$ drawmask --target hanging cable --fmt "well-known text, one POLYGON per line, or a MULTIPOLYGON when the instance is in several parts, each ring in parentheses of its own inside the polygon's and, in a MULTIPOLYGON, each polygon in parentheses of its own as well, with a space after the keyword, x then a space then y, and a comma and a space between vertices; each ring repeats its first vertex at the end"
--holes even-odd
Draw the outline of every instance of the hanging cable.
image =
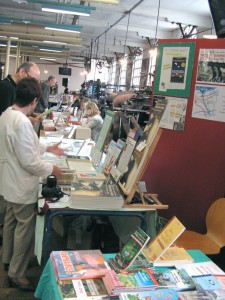
POLYGON ((155 33, 155 37, 154 46, 156 45, 157 41, 157 35, 158 29, 159 15, 160 9, 161 1, 159 0, 158 5, 157 20, 155 33))
POLYGON ((128 18, 127 26, 125 39, 124 52, 124 57, 125 55, 126 46, 127 40, 128 32, 130 17, 130 13, 129 11, 128 18))
MULTIPOLYGON (((127 11, 114 23, 102 33, 97 37, 96 38, 94 42, 100 38, 103 34, 107 32, 112 28, 118 24, 122 19, 126 17, 127 14, 129 14, 145 0, 141 0, 133 6, 129 11, 127 11)), ((92 42, 93 44, 93 41, 92 42)))

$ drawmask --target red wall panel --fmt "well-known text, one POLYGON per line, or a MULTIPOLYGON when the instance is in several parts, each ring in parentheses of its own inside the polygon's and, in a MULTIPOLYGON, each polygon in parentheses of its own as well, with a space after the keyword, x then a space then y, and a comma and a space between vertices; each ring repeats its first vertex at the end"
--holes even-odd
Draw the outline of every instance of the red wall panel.
MULTIPOLYGON (((144 174, 143 179, 146 183, 149 193, 159 193, 159 199, 165 204, 169 205, 168 211, 158 211, 159 215, 169 218, 175 215, 180 219, 187 228, 200 232, 205 232, 205 215, 209 206, 218 198, 224 197, 225 193, 225 122, 210 121, 191 117, 198 59, 199 48, 217 49, 225 49, 225 39, 210 40, 200 39, 197 40, 179 40, 179 42, 196 42, 195 59, 193 70, 192 82, 190 98, 188 100, 187 114, 184 132, 180 132, 164 129, 155 151, 148 165, 144 174)), ((178 42, 178 40, 161 40, 161 42, 178 42)))

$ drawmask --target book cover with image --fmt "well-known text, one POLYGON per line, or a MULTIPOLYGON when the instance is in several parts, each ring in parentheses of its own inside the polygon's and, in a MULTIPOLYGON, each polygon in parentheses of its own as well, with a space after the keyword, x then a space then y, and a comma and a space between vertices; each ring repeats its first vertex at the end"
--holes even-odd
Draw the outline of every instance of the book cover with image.
POLYGON ((76 300, 91 299, 93 300, 108 299, 109 296, 106 289, 102 279, 100 278, 96 278, 92 279, 72 280, 61 281, 59 284, 59 290, 63 300, 76 300))
POLYGON ((62 280, 85 279, 96 278, 100 278, 105 275, 109 268, 100 250, 79 250, 75 251, 69 250, 71 251, 53 251, 50 256, 53 266, 54 271, 58 281, 62 280))
POLYGON ((119 251, 115 257, 110 259, 109 262, 112 266, 115 265, 119 267, 121 269, 125 269, 129 267, 134 261, 149 240, 151 238, 140 228, 138 228, 131 236, 130 238, 120 251, 119 251))

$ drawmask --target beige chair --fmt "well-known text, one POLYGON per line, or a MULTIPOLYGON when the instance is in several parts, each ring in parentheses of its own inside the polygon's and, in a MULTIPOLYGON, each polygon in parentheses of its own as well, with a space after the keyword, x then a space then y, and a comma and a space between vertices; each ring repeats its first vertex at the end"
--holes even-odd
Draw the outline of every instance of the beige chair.
POLYGON ((221 247, 225 246, 225 198, 221 198, 212 203, 207 212, 206 216, 206 220, 207 234, 200 234, 189 230, 185 230, 183 234, 176 240, 176 245, 180 247, 184 247, 186 249, 198 249, 207 254, 216 254, 220 253, 221 247))

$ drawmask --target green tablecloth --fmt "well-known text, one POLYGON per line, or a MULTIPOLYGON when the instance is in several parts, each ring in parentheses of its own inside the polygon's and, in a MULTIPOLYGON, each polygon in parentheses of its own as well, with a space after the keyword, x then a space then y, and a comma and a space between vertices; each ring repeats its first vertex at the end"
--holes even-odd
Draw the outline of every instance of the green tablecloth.
MULTIPOLYGON (((45 300, 62 300, 62 299, 58 290, 58 286, 55 277, 51 262, 51 260, 49 259, 44 269, 40 279, 34 296, 38 299, 45 300)), ((188 250, 188 252, 193 258, 195 262, 201 262, 210 261, 210 259, 202 252, 198 250, 188 250)), ((105 258, 108 259, 115 256, 115 254, 104 254, 105 258)))

